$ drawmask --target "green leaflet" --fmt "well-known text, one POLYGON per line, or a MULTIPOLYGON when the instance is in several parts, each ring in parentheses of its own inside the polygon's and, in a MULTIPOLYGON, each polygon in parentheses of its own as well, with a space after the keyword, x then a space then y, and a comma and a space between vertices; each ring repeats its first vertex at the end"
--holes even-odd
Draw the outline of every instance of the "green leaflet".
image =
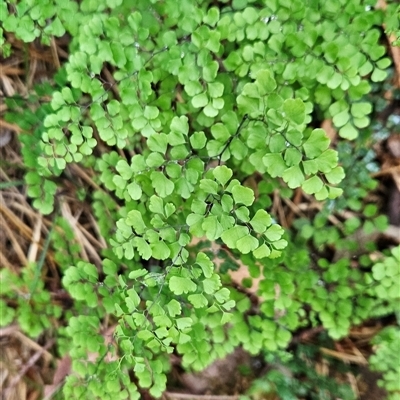
POLYGON ((137 210, 133 210, 128 213, 126 220, 126 222, 128 226, 132 226, 135 231, 139 234, 141 234, 145 232, 146 228, 146 226, 142 218, 141 213, 137 210))
POLYGON ((307 157, 311 158, 315 158, 321 154, 328 148, 329 144, 329 140, 326 135, 325 131, 321 129, 314 129, 308 138, 303 145, 304 150, 307 157))
POLYGON ((288 99, 284 101, 283 106, 283 110, 288 119, 298 125, 302 124, 304 122, 305 118, 305 106, 302 100, 300 99, 288 99))
POLYGON ((268 173, 273 177, 282 176, 283 172, 287 169, 287 166, 281 154, 277 153, 267 153, 263 158, 263 162, 264 164, 267 168, 268 173))
POLYGON ((254 200, 254 195, 253 191, 249 188, 241 186, 242 185, 235 185, 232 189, 232 193, 235 203, 243 204, 247 206, 253 205, 252 204, 254 200))
POLYGON ((164 174, 158 171, 153 171, 150 176, 152 185, 154 189, 159 196, 163 198, 166 197, 172 193, 174 189, 174 184, 170 179, 166 178, 164 174))
POLYGON ((229 229, 224 231, 221 236, 222 239, 226 245, 230 248, 235 249, 237 245, 238 240, 245 236, 249 235, 249 231, 247 227, 238 225, 229 229))
POLYGON ((317 176, 313 176, 302 183, 302 188, 306 194, 313 194, 318 192, 322 189, 323 185, 323 183, 321 179, 317 176))
POLYGON ((251 220, 250 223, 255 232, 259 233, 263 233, 266 229, 267 227, 271 225, 272 219, 270 215, 264 210, 258 210, 251 220))
POLYGON ((294 166, 287 169, 283 172, 282 177, 287 184, 290 188, 294 188, 298 187, 303 183, 305 178, 304 175, 299 166, 294 166))
POLYGON ((220 184, 224 186, 230 179, 231 178, 233 174, 232 170, 224 165, 223 166, 219 166, 214 169, 213 172, 214 177, 218 180, 220 184))
POLYGON ((224 230, 221 224, 216 216, 208 216, 202 221, 202 225, 201 226, 206 235, 209 240, 215 240, 219 238, 224 230))
POLYGON ((177 295, 180 295, 184 293, 187 293, 195 291, 197 287, 195 283, 190 279, 176 276, 172 276, 169 282, 169 287, 172 292, 177 295))
POLYGON ((159 133, 161 134, 151 134, 147 140, 147 144, 150 150, 158 152, 162 154, 165 154, 167 149, 168 143, 168 136, 163 133, 159 133))
POLYGON ((249 235, 247 235, 240 238, 240 239, 236 241, 236 247, 240 252, 244 254, 248 254, 249 253, 257 248, 259 244, 258 240, 254 237, 249 235))

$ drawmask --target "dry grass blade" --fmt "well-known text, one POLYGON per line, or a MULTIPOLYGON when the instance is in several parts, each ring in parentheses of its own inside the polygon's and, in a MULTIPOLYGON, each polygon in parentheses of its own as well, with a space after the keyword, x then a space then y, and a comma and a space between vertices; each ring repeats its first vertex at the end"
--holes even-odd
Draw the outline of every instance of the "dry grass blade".
POLYGON ((321 347, 320 349, 322 353, 342 361, 344 362, 348 362, 360 365, 368 365, 368 363, 364 356, 353 355, 321 347))
MULTIPOLYGON (((11 202, 7 207, 4 199, 0 192, 0 211, 4 216, 25 239, 30 241, 32 234, 32 229, 28 226, 19 218, 12 212, 9 206, 17 206, 11 202)), ((22 206, 24 211, 27 208, 24 203, 22 206)), ((19 200, 16 199, 17 203, 19 200)), ((10 198, 11 201, 11 195, 10 198)), ((18 205, 21 206, 21 204, 18 205)))
POLYGON ((54 37, 52 37, 50 43, 50 48, 53 60, 54 67, 58 70, 61 66, 60 61, 58 55, 56 42, 54 37))
POLYGON ((3 230, 3 234, 5 233, 10 241, 11 241, 13 247, 13 251, 15 252, 19 259, 19 263, 17 263, 21 266, 27 265, 28 261, 28 260, 20 244, 20 242, 15 236, 13 231, 9 226, 7 222, 0 213, 0 226, 1 226, 3 230))
POLYGON ((88 217, 89 218, 91 225, 96 233, 98 238, 99 243, 101 248, 106 248, 107 246, 107 244, 104 238, 101 234, 100 229, 97 222, 91 213, 88 217))
POLYGON ((305 218, 305 214, 299 209, 298 204, 300 203, 303 193, 301 189, 297 189, 294 196, 293 201, 287 198, 283 197, 282 199, 285 204, 289 207, 289 211, 286 216, 286 219, 289 227, 291 226, 295 215, 305 218))
POLYGON ((36 342, 18 330, 13 330, 15 331, 11 334, 20 341, 20 343, 29 348, 37 352, 40 351, 46 363, 50 363, 53 359, 53 355, 49 352, 47 347, 44 348, 41 346, 36 342))
POLYGON ((5 267, 15 272, 15 268, 14 264, 9 262, 6 256, 2 253, 1 248, 0 251, 0 264, 3 268, 5 267))
POLYGON ((15 325, 10 325, 3 328, 0 328, 0 338, 6 336, 8 336, 16 332, 18 332, 19 327, 17 326, 19 325, 13 324, 15 325))
POLYGON ((382 325, 379 323, 375 324, 377 325, 371 326, 366 326, 356 327, 350 330, 349 337, 350 337, 357 340, 357 342, 361 341, 366 342, 370 342, 373 337, 380 331, 382 330, 382 325))
MULTIPOLYGON (((393 46, 392 43, 397 39, 395 35, 391 34, 387 36, 387 37, 392 55, 393 60, 396 70, 397 78, 396 83, 398 88, 400 88, 400 47, 397 46, 393 46)), ((384 0, 378 0, 377 3, 376 7, 382 9, 382 10, 386 10, 387 6, 387 2, 384 0)), ((384 27, 385 29, 385 24, 384 27)))
MULTIPOLYGON (((19 204, 20 203, 16 201, 11 203, 10 204, 10 208, 14 209, 16 211, 23 213, 24 216, 29 219, 30 223, 33 225, 36 220, 37 220, 38 214, 37 212, 26 204, 25 203, 19 204)), ((43 222, 43 231, 45 231, 45 227, 50 228, 52 224, 52 222, 46 219, 45 219, 41 222, 43 222)))
POLYGON ((348 372, 346 375, 348 379, 350 386, 354 394, 357 399, 360 397, 360 389, 359 391, 357 380, 353 373, 348 372))
POLYGON ((29 66, 29 68, 27 80, 27 84, 28 88, 32 88, 33 83, 37 69, 38 64, 38 60, 37 58, 33 58, 30 63, 29 66))
POLYGON ((282 206, 282 202, 281 197, 278 190, 275 190, 273 194, 273 206, 271 212, 271 214, 276 215, 278 215, 280 225, 284 228, 288 228, 288 225, 286 217, 284 210, 282 206))
POLYGON ((389 175, 391 175, 395 173, 399 173, 400 171, 400 165, 395 165, 381 170, 377 172, 372 174, 371 176, 375 178, 384 176, 389 175))
POLYGON ((326 359, 322 359, 322 360, 315 363, 315 370, 317 373, 318 374, 322 376, 328 376, 329 374, 329 364, 327 360, 326 359))
POLYGON ((43 379, 42 375, 49 366, 53 358, 48 349, 55 343, 51 339, 44 348, 40 345, 20 332, 17 325, 12 325, 0 330, 0 344, 2 347, 0 351, 1 356, 0 361, 0 392, 4 400, 28 400, 40 398, 40 389, 43 385, 43 379), (32 381, 37 384, 33 387, 27 382, 32 381), (36 352, 32 355, 32 351, 36 352))
POLYGON ((95 183, 90 177, 86 171, 85 171, 80 167, 76 164, 72 164, 68 166, 73 172, 75 174, 84 181, 88 184, 93 188, 100 191, 102 190, 100 186, 95 183))
POLYGON ((355 355, 359 357, 364 359, 365 363, 368 364, 368 361, 359 349, 353 342, 353 341, 348 338, 344 338, 344 341, 349 348, 352 352, 355 355))
POLYGON ((45 351, 52 347, 55 341, 54 339, 50 340, 49 340, 47 344, 42 348, 36 351, 36 353, 27 361, 23 367, 18 373, 18 374, 13 377, 8 386, 6 389, 6 394, 7 396, 7 392, 11 392, 16 385, 18 384, 21 379, 26 373, 39 359, 45 351))
POLYGON ((102 248, 106 247, 105 242, 104 245, 91 234, 88 230, 84 228, 81 224, 77 223, 77 227, 81 230, 83 234, 91 244, 99 249, 102 248))
POLYGON ((81 230, 78 222, 78 218, 72 215, 71 209, 66 201, 62 201, 60 209, 63 217, 67 220, 74 232, 76 238, 80 245, 81 249, 81 256, 85 261, 90 261, 88 253, 90 255, 97 265, 101 265, 101 259, 98 253, 98 249, 92 246, 92 245, 85 235, 83 231, 81 230))
POLYGON ((33 262, 36 261, 37 255, 39 248, 39 244, 41 236, 42 220, 42 216, 38 214, 37 222, 35 226, 34 227, 32 241, 29 248, 27 257, 29 262, 33 262))
POLYGON ((3 90, 6 96, 10 97, 14 95, 15 94, 15 90, 13 85, 13 81, 7 76, 5 75, 4 71, 4 69, 2 73, 0 73, 0 78, 3 90))

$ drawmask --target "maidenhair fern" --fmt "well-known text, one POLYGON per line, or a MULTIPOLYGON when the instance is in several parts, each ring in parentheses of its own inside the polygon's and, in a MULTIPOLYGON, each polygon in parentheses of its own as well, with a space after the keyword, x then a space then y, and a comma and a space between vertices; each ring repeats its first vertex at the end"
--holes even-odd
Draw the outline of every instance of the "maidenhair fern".
MULTIPOLYGON (((379 284, 368 299, 362 297, 371 277, 351 268, 348 260, 313 262, 305 248, 307 239, 320 240, 318 230, 327 221, 324 212, 315 218, 315 227, 300 221, 296 226, 302 234, 294 240, 269 213, 273 191, 287 199, 296 188, 331 206, 337 206, 345 171, 325 132, 316 125, 316 121, 331 117, 342 141, 355 139, 369 123, 372 106, 367 96, 373 83, 385 80, 391 62, 379 41, 384 14, 373 9, 375 1, 232 0, 226 1, 85 0, 81 1, 28 0, 2 2, 0 13, 3 30, 28 43, 37 38, 47 45, 53 36, 71 35, 70 52, 50 104, 39 105, 40 122, 33 136, 22 136, 24 161, 30 169, 25 176, 29 195, 42 214, 52 213, 57 185, 53 178, 62 175, 74 162, 95 168, 98 188, 93 194, 93 210, 108 247, 102 255, 102 267, 72 258, 74 264, 66 268, 62 282, 76 303, 66 328, 60 328, 60 347, 65 353, 69 339, 74 374, 68 377, 64 392, 66 398, 139 398, 139 392, 126 371, 133 370, 137 384, 158 398, 165 389, 170 354, 176 349, 182 357, 184 367, 199 370, 241 345, 252 354, 286 348, 291 339, 291 333, 300 327, 321 322, 334 339, 346 335, 351 324, 361 322, 381 300, 379 284), (226 259, 220 268, 231 268, 239 261, 246 265, 254 279, 262 274, 258 294, 263 300, 255 315, 246 314, 251 305, 246 295, 230 287, 225 274, 216 269, 215 258, 226 259), (101 328, 103 320, 112 320, 116 327, 112 338, 105 339, 101 328), (194 243, 200 240, 196 253, 194 243)), ((326 237, 333 242, 341 235, 332 227, 326 237)), ((374 266, 373 278, 380 280, 382 267, 374 266)), ((28 121, 29 110, 22 110, 23 120, 28 121)), ((62 247, 60 236, 55 241, 62 247)))

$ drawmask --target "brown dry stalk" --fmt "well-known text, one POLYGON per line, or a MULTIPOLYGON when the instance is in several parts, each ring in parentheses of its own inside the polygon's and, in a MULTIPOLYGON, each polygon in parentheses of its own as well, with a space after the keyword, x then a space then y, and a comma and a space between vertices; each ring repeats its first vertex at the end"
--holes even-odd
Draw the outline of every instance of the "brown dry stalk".
POLYGON ((29 262, 35 262, 36 260, 39 249, 39 245, 41 237, 42 219, 42 215, 38 213, 37 222, 34 227, 33 232, 32 239, 31 243, 29 247, 27 258, 29 262))
POLYGON ((364 356, 360 357, 361 356, 349 354, 333 350, 322 347, 320 347, 321 352, 325 354, 335 358, 343 361, 344 362, 348 362, 360 365, 368 365, 368 361, 366 360, 364 356))
POLYGON ((57 46, 54 37, 51 38, 50 47, 53 60, 54 67, 58 70, 59 69, 61 65, 59 59, 57 50, 57 46))
POLYGON ((1 119, 0 119, 0 128, 3 129, 8 129, 17 133, 23 132, 22 131, 22 130, 18 125, 7 122, 5 120, 1 119))
POLYGON ((32 236, 32 229, 25 224, 11 211, 9 207, 6 206, 4 199, 0 193, 0 214, 4 214, 3 215, 19 232, 25 239, 29 240, 32 236))
MULTIPOLYGON (((396 83, 398 88, 400 88, 400 47, 391 45, 397 38, 392 34, 388 35, 387 34, 387 38, 389 43, 392 56, 396 71, 397 77, 396 83)), ((378 0, 377 3, 376 7, 382 9, 382 10, 386 10, 387 6, 387 4, 385 0, 378 0)), ((385 23, 383 26, 385 30, 386 28, 385 23)))
POLYGON ((19 259, 20 263, 20 265, 27 265, 28 261, 24 251, 20 245, 19 241, 14 234, 12 230, 9 226, 6 221, 0 213, 0 226, 2 227, 3 231, 7 236, 11 242, 13 247, 14 252, 15 252, 19 259))
POLYGON ((6 393, 11 391, 18 383, 21 379, 26 373, 40 358, 45 352, 47 350, 51 347, 52 347, 55 342, 55 338, 48 341, 48 342, 44 347, 39 349, 28 361, 22 368, 19 372, 11 381, 6 389, 6 393))

